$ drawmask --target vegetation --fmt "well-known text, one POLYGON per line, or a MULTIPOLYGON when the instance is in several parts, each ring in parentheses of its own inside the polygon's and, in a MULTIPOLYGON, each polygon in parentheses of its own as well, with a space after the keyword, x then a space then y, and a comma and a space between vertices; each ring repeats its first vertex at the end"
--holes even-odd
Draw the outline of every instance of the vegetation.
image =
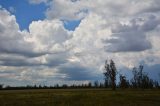
POLYGON ((159 83, 158 81, 154 81, 150 78, 149 78, 148 74, 143 71, 143 65, 140 65, 138 68, 136 67, 133 68, 133 77, 130 81, 126 79, 126 75, 119 74, 119 82, 120 83, 116 84, 116 79, 117 71, 116 66, 113 60, 110 60, 108 64, 108 61, 105 62, 105 66, 104 79, 105 79, 104 83, 102 82, 94 81, 96 82, 90 82, 87 84, 74 85, 76 84, 70 85, 65 84, 61 85, 57 84, 53 86, 37 85, 32 86, 30 85, 18 87, 14 87, 8 86, 4 87, 3 84, 0 84, 0 106, 54 106, 106 106, 156 106, 160 106, 160 92, 159 87, 160 89, 159 83), (29 90, 24 90, 27 89, 29 90))
POLYGON ((121 74, 120 75, 119 80, 120 78, 119 87, 125 89, 123 88, 128 88, 129 86, 129 81, 127 81, 125 76, 121 74))
POLYGON ((104 79, 105 79, 104 83, 96 81, 92 84, 90 81, 88 84, 75 85, 75 84, 68 86, 70 85, 65 84, 61 85, 57 84, 53 86, 49 86, 35 85, 34 86, 30 85, 17 87, 13 87, 9 86, 3 87, 3 84, 0 84, 0 90, 14 90, 31 89, 61 89, 68 88, 73 89, 78 88, 76 89, 83 88, 112 88, 112 90, 115 90, 117 88, 123 88, 121 89, 130 88, 138 88, 145 89, 160 88, 159 82, 157 81, 155 81, 150 78, 149 78, 148 74, 143 71, 143 65, 139 65, 139 67, 134 67, 132 73, 133 73, 133 77, 130 81, 125 78, 127 77, 121 74, 119 76, 119 83, 120 84, 116 85, 116 79, 117 71, 116 66, 113 60, 110 60, 109 64, 107 60, 106 60, 104 68, 105 68, 104 73, 104 79))
POLYGON ((51 90, 53 89, 33 90, 10 90, 0 91, 0 106, 160 106, 160 91, 158 90, 142 90, 144 91, 138 90, 127 90, 129 89, 123 90, 124 91, 118 89, 115 91, 114 91, 107 89, 99 89, 93 88, 91 89, 57 89, 51 90))
POLYGON ((112 61, 111 59, 109 64, 107 60, 105 63, 105 73, 104 71, 105 80, 106 88, 108 85, 112 85, 111 86, 114 91, 116 88, 116 68, 115 64, 113 60, 112 61))
POLYGON ((154 83, 152 79, 150 79, 148 75, 146 74, 148 73, 144 73, 143 70, 143 66, 141 65, 140 64, 139 68, 134 67, 133 70, 133 74, 134 76, 131 81, 132 87, 137 88, 144 88, 142 89, 147 88, 153 88, 154 83))

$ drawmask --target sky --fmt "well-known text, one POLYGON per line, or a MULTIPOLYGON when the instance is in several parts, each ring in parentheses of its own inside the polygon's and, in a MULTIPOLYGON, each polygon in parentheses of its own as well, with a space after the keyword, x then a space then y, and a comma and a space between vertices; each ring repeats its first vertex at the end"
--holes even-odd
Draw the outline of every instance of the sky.
POLYGON ((118 73, 126 75, 129 80, 132 77, 131 72, 132 68, 141 64, 144 65, 144 71, 148 73, 151 78, 160 81, 160 48, 159 44, 160 40, 160 0, 119 0, 115 1, 111 0, 0 0, 0 83, 7 85, 16 86, 40 84, 43 85, 68 84, 79 84, 97 80, 102 81, 103 80, 104 64, 105 60, 114 59, 118 73))

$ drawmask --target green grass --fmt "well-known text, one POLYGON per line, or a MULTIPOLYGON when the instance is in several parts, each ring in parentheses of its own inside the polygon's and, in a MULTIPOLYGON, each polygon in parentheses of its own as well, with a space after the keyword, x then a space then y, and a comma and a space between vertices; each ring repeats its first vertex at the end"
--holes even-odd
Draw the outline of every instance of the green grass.
POLYGON ((120 90, 114 91, 103 89, 61 89, 53 90, 49 89, 51 90, 12 90, 0 91, 0 106, 160 106, 160 90, 120 90))

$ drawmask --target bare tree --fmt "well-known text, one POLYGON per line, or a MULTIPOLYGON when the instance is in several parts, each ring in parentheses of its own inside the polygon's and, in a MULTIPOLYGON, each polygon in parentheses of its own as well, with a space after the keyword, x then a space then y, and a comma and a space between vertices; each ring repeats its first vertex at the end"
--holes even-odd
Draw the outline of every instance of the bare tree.
POLYGON ((115 64, 113 60, 112 61, 111 59, 109 64, 107 61, 106 59, 105 66, 105 70, 104 74, 105 78, 105 83, 109 84, 107 83, 110 82, 111 82, 112 90, 115 90, 116 88, 116 74, 117 72, 115 64), (107 82, 106 83, 106 81, 107 81, 107 82))
POLYGON ((133 78, 131 80, 132 86, 135 88, 153 88, 153 85, 154 83, 152 79, 150 79, 147 73, 143 72, 143 65, 140 65, 139 68, 134 67, 132 73, 133 71, 133 78))
POLYGON ((129 83, 126 79, 126 76, 125 76, 121 74, 120 75, 119 79, 120 77, 120 81, 119 86, 124 89, 125 87, 126 89, 129 85, 129 83))

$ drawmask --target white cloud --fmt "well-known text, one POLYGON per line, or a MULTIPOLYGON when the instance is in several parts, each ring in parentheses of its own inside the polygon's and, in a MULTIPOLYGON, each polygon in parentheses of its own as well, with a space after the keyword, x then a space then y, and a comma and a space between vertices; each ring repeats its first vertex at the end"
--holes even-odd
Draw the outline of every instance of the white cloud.
POLYGON ((19 26, 16 22, 16 19, 14 15, 11 15, 8 11, 4 9, 0 9, 0 52, 3 53, 13 53, 17 54, 26 55, 28 56, 34 54, 32 50, 33 49, 33 45, 32 44, 28 42, 24 39, 27 33, 28 32, 22 31, 19 30, 19 26))
MULTIPOLYGON (((47 17, 50 19, 56 18, 72 20, 75 19, 80 19, 86 16, 86 14, 92 12, 104 17, 109 18, 122 18, 130 16, 134 16, 140 14, 142 14, 150 12, 156 12, 160 10, 159 6, 160 4, 160 2, 157 0, 140 0, 142 1, 136 0, 131 0, 133 1, 127 0, 116 1, 110 0, 97 0, 93 2, 93 0, 78 0, 74 2, 71 0, 51 0, 49 3, 49 7, 50 7, 46 13, 47 17)), ((48 6, 48 3, 47 4, 48 6)))
POLYGON ((87 13, 87 11, 84 7, 83 9, 83 4, 82 6, 81 1, 78 1, 74 2, 71 0, 53 0, 49 3, 49 7, 51 7, 47 10, 46 14, 48 18, 49 19, 53 19, 55 18, 67 20, 74 20, 83 18, 87 13))
POLYGON ((29 27, 29 35, 27 39, 29 41, 35 44, 36 46, 35 50, 46 51, 50 53, 53 53, 65 51, 64 42, 71 37, 72 32, 67 31, 63 26, 63 23, 61 21, 57 20, 44 20, 42 21, 36 21, 31 23, 29 27))
POLYGON ((119 69, 125 67, 131 68, 141 62, 150 65, 160 64, 160 56, 159 37, 160 22, 159 9, 160 2, 157 0, 123 0, 119 1, 107 0, 86 0, 75 0, 77 1, 69 0, 30 0, 31 3, 40 4, 38 3, 45 2, 49 7, 46 13, 47 19, 32 22, 29 27, 29 31, 20 31, 19 27, 14 16, 4 9, 0 9, 0 67, 1 75, 4 82, 8 79, 16 81, 18 80, 27 83, 32 83, 32 81, 36 83, 48 83, 44 81, 51 81, 55 80, 57 81, 72 80, 70 81, 79 80, 88 80, 101 79, 102 77, 103 66, 106 59, 114 59, 119 69), (80 24, 74 31, 69 31, 64 28, 62 20, 78 20, 82 20, 80 24))
POLYGON ((9 66, 30 66, 45 65, 47 66, 58 65, 65 62, 65 57, 61 55, 66 49, 64 45, 64 43, 70 36, 71 34, 72 33, 64 29, 62 22, 57 20, 47 21, 41 21, 33 22, 30 26, 29 31, 30 29, 30 32, 24 31, 20 31, 18 24, 16 22, 15 16, 10 14, 7 10, 1 8, 0 13, 1 13, 0 18, 0 53, 1 51, 0 60, 0 65, 9 66), (50 62, 53 62, 52 58, 48 57, 48 55, 54 58, 58 56, 60 57, 56 60, 60 60, 58 63, 58 61, 51 64, 50 62), (61 58, 64 57, 64 59, 61 58), (59 54, 56 53, 58 52, 59 54))
POLYGON ((148 32, 154 30, 159 24, 159 22, 156 16, 150 15, 152 16, 146 17, 148 18, 144 17, 143 18, 137 17, 136 19, 132 19, 126 24, 124 24, 125 22, 118 23, 113 26, 112 30, 112 34, 110 39, 106 39, 104 42, 106 43, 106 51, 113 52, 122 52, 137 51, 141 51, 153 48, 149 40, 148 39, 147 34, 148 32))

